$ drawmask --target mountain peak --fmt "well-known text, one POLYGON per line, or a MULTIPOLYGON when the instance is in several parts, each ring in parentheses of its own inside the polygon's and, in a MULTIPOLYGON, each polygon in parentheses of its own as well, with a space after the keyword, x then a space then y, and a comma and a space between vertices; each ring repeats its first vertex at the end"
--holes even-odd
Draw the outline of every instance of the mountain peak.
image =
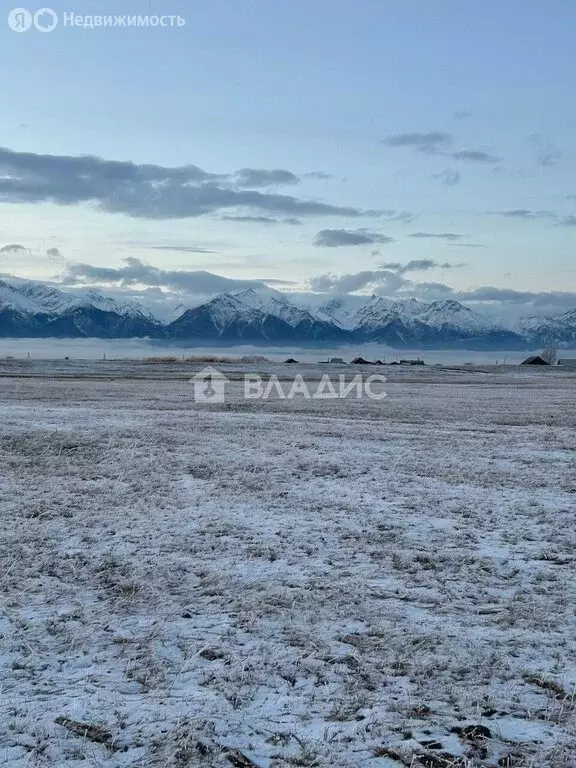
POLYGON ((280 301, 284 303, 288 301, 284 295, 274 289, 262 284, 262 286, 252 287, 235 292, 232 294, 243 302, 255 308, 261 308, 265 306, 273 300, 280 301))
POLYGON ((419 319, 423 322, 433 327, 438 328, 444 327, 457 328, 468 333, 492 330, 496 326, 486 318, 455 300, 450 298, 435 301, 428 305, 419 315, 419 319))
POLYGON ((99 310, 133 318, 152 320, 153 316, 138 303, 128 300, 117 300, 109 296, 105 295, 96 289, 91 289, 82 295, 72 298, 68 309, 92 307, 99 310))

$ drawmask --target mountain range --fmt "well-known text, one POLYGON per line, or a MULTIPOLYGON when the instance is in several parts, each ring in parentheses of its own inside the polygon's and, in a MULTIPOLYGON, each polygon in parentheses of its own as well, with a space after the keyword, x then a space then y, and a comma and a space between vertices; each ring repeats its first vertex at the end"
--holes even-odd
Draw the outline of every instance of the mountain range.
POLYGON ((17 278, 0 279, 0 338, 103 338, 108 339, 147 338, 188 345, 232 345, 236 344, 310 346, 336 346, 348 343, 376 342, 400 349, 455 348, 474 350, 513 350, 549 345, 576 348, 576 309, 553 316, 526 318, 510 328, 492 321, 455 300, 447 299, 427 303, 413 299, 396 301, 373 295, 354 308, 344 297, 322 298, 312 306, 299 306, 297 294, 283 294, 264 285, 260 288, 220 294, 202 304, 185 310, 171 322, 161 321, 137 302, 118 300, 93 290, 81 295, 57 289, 45 283, 17 278))

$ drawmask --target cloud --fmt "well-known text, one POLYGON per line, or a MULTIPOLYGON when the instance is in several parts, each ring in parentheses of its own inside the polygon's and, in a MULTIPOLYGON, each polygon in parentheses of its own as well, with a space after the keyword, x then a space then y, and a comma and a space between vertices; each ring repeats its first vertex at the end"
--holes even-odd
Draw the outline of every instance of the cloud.
POLYGON ((423 239, 441 239, 446 240, 453 241, 461 239, 464 235, 453 233, 435 233, 421 232, 418 232, 407 235, 412 238, 423 239))
POLYGON ((549 166, 549 167, 557 165, 561 157, 561 154, 559 150, 551 145, 545 148, 541 148, 537 156, 537 164, 544 166, 549 166))
POLYGON ((64 256, 60 250, 56 247, 51 247, 47 249, 45 254, 47 258, 60 266, 66 266, 66 260, 64 256))
POLYGON ((391 221, 397 221, 405 223, 411 223, 416 218, 416 215, 408 211, 391 210, 390 209, 379 211, 379 215, 391 221))
POLYGON ((508 218, 522 219, 525 220, 550 219, 555 219, 558 217, 553 212, 545 210, 536 211, 528 209, 511 209, 513 210, 493 211, 489 211, 488 213, 501 216, 508 218))
POLYGON ((337 229, 325 229, 318 232, 313 243, 318 247, 336 247, 378 244, 387 244, 395 242, 394 239, 385 235, 364 229, 351 230, 337 229))
POLYGON ((261 286, 261 282, 254 280, 242 280, 224 277, 202 270, 165 270, 148 264, 137 258, 129 257, 124 259, 124 265, 119 267, 103 267, 82 263, 68 264, 66 273, 62 278, 61 283, 72 285, 80 283, 89 284, 117 285, 125 288, 143 285, 152 288, 164 288, 178 292, 192 292, 196 294, 206 295, 245 288, 261 286))
POLYGON ((513 289, 488 286, 481 286, 468 291, 460 291, 457 295, 459 300, 473 302, 495 302, 502 305, 512 305, 524 307, 526 311, 536 310, 555 311, 562 311, 575 308, 576 300, 576 293, 559 291, 543 292, 522 291, 513 289))
POLYGON ((438 173, 434 173, 433 176, 435 178, 441 179, 445 185, 450 186, 454 186, 458 184, 461 180, 461 172, 457 170, 451 169, 446 170, 438 173))
POLYGON ((283 169, 271 169, 273 170, 244 168, 237 171, 234 176, 234 180, 237 186, 248 188, 254 188, 283 185, 291 185, 300 183, 300 178, 290 171, 283 169))
POLYGON ((328 273, 312 278, 309 283, 311 289, 317 292, 340 293, 354 293, 368 288, 377 289, 383 295, 394 296, 401 292, 406 293, 406 297, 416 290, 430 292, 430 285, 436 286, 434 289, 437 293, 437 286, 441 285, 443 292, 452 290, 442 284, 415 283, 403 277, 404 274, 411 272, 425 271, 435 268, 456 268, 464 265, 456 264, 443 264, 430 260, 414 260, 404 264, 397 262, 383 263, 378 270, 367 270, 356 273, 339 275, 328 273))
POLYGON ((536 147, 536 161, 538 165, 551 167, 557 165, 561 157, 561 152, 553 143, 548 141, 536 132, 528 137, 528 142, 536 147))
POLYGON ((321 171, 314 171, 303 174, 303 178, 309 179, 322 180, 328 180, 333 178, 333 174, 328 173, 321 171))
POLYGON ((450 155, 457 160, 462 160, 470 162, 485 163, 499 163, 503 160, 499 157, 479 149, 466 149, 455 152, 450 155))
POLYGON ((562 227, 576 227, 576 215, 561 216, 549 210, 542 210, 538 211, 526 209, 515 209, 504 211, 489 211, 489 213, 509 218, 531 221, 536 220, 550 220, 555 221, 557 226, 562 227))
POLYGON ((393 271, 399 274, 405 274, 409 272, 420 271, 426 271, 437 268, 442 269, 453 269, 462 267, 465 264, 440 263, 430 259, 424 259, 420 260, 412 260, 405 264, 397 262, 380 263, 380 267, 385 270, 393 271))
POLYGON ((216 251, 196 246, 180 245, 171 245, 154 245, 142 246, 149 250, 169 251, 193 253, 210 254, 219 253, 216 251))
POLYGON ((60 250, 56 247, 51 247, 46 250, 38 249, 31 249, 21 244, 13 243, 0 248, 0 254, 9 257, 26 257, 29 262, 36 261, 43 261, 47 259, 60 265, 64 264, 66 260, 60 250))
POLYGON ((9 244, 0 248, 0 254, 18 254, 27 253, 28 249, 24 246, 20 244, 9 244))
POLYGON ((421 152, 429 154, 435 154, 444 150, 452 144, 454 140, 452 135, 447 133, 436 131, 423 133, 417 132, 404 133, 387 136, 381 143, 391 147, 404 147, 413 148, 421 152))
POLYGON ((452 134, 438 131, 423 133, 414 132, 391 135, 385 138, 381 143, 391 147, 402 147, 413 148, 422 153, 429 154, 450 155, 454 160, 482 163, 500 163, 502 159, 483 150, 474 148, 455 151, 450 151, 454 141, 452 134))
MULTIPOLYGON (((356 293, 360 291, 372 290, 377 294, 392 300, 415 298, 425 301, 432 301, 451 298, 464 303, 480 312, 484 312, 491 316, 509 321, 531 314, 553 314, 575 308, 576 300, 576 292, 533 292, 487 286, 482 286, 467 290, 457 290, 443 283, 433 282, 415 282, 404 277, 396 271, 399 265, 395 263, 381 265, 382 269, 341 275, 325 274, 312 279, 309 287, 316 292, 335 294, 342 293, 356 293)), ((447 265, 454 267, 463 265, 447 265)))
POLYGON ((449 242, 448 245, 456 247, 467 248, 486 248, 486 246, 482 244, 472 243, 467 243, 449 242))
POLYGON ((280 224, 299 225, 303 223, 299 218, 291 217, 280 219, 274 217, 264 216, 236 215, 224 215, 219 218, 225 221, 230 221, 240 223, 255 223, 269 225, 280 224))
POLYGON ((395 292, 407 282, 393 271, 385 270, 371 270, 352 274, 336 275, 329 273, 315 277, 310 280, 310 288, 316 292, 343 293, 353 293, 371 286, 374 287, 378 286, 383 287, 388 291, 395 292))
POLYGON ((390 298, 403 299, 414 297, 429 300, 443 298, 454 293, 453 289, 443 283, 414 282, 404 277, 398 271, 383 268, 376 270, 370 270, 349 274, 337 275, 329 273, 317 276, 309 281, 309 285, 312 291, 324 293, 354 293, 368 289, 390 298))
POLYGON ((95 204, 99 210, 144 219, 173 219, 197 217, 206 214, 239 208, 259 213, 293 217, 308 216, 339 216, 355 218, 366 215, 377 215, 377 211, 366 211, 350 206, 337 206, 313 200, 306 200, 288 195, 233 188, 233 177, 210 173, 194 165, 172 167, 108 160, 91 156, 62 156, 17 152, 0 147, 0 203, 32 203, 49 202, 59 205, 95 204))

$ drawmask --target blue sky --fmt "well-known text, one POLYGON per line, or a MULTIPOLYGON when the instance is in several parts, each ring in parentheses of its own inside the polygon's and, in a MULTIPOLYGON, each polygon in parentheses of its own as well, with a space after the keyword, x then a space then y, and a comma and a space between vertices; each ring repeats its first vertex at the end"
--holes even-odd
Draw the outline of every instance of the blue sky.
MULTIPOLYGON (((5 22, 0 29, 1 115, 0 194, 0 272, 50 279, 95 281, 95 273, 77 268, 79 264, 122 270, 130 258, 160 270, 205 270, 235 278, 286 281, 286 288, 306 289, 315 284, 335 292, 357 284, 358 290, 440 295, 444 285, 463 296, 500 297, 517 305, 542 305, 541 292, 564 292, 549 302, 550 307, 576 306, 574 252, 576 233, 576 103, 574 99, 576 4, 562 0, 547 3, 505 2, 328 1, 212 0, 208 3, 121 0, 116 4, 79 0, 74 4, 51 2, 61 21, 55 31, 14 33, 5 22), (80 29, 62 25, 65 11, 81 15, 175 14, 186 19, 185 27, 80 29), (210 175, 183 183, 203 187, 193 199, 172 171, 193 164, 210 175), (135 186, 112 161, 131 161, 131 172, 149 164, 160 170, 135 186), (240 169, 290 171, 268 179, 236 171, 240 169), (68 159, 86 154, 99 159, 81 168, 68 159), (522 291, 526 300, 485 290, 522 291), (385 266, 412 263, 423 266, 405 271, 385 266), (11 244, 23 245, 27 251, 4 248, 11 244), (150 205, 150 184, 158 204, 150 205), (386 274, 403 275, 404 284, 386 274)), ((142 269, 142 282, 131 289, 150 286, 142 269)))

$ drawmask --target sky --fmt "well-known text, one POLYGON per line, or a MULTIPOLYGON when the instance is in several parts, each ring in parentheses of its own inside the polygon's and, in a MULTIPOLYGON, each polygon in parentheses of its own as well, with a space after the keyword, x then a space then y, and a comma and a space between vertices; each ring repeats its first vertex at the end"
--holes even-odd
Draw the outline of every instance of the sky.
POLYGON ((222 287, 221 276, 234 281, 262 280, 285 291, 371 294, 432 299, 448 296, 504 314, 553 313, 576 307, 576 102, 574 98, 576 5, 572 1, 467 3, 454 0, 291 0, 210 0, 209 4, 178 0, 52 1, 58 24, 52 31, 13 31, 4 17, 0 24, 0 274, 41 279, 65 286, 96 285, 118 292, 192 300, 222 287), (186 21, 182 26, 85 28, 64 23, 68 16, 174 15, 186 21))

